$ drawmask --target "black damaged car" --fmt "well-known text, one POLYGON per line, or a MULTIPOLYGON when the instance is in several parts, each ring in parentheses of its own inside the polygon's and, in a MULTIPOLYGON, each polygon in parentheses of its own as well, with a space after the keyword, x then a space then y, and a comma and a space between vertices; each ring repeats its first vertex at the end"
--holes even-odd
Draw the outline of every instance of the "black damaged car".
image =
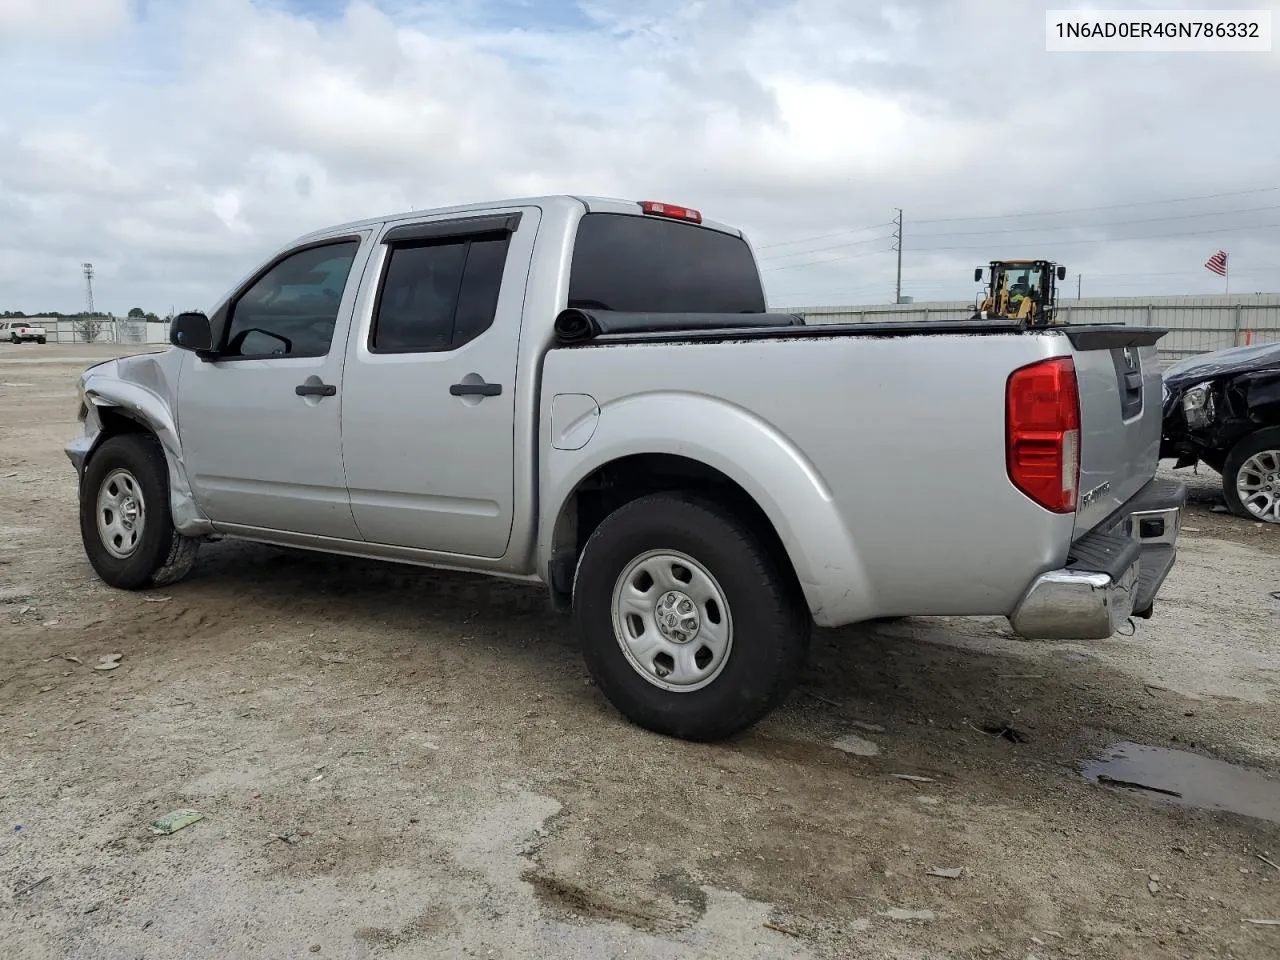
POLYGON ((1280 524, 1280 343, 1268 343, 1222 350, 1181 360, 1164 371, 1162 459, 1175 459, 1177 468, 1203 462, 1222 474, 1226 506, 1240 517, 1280 524))

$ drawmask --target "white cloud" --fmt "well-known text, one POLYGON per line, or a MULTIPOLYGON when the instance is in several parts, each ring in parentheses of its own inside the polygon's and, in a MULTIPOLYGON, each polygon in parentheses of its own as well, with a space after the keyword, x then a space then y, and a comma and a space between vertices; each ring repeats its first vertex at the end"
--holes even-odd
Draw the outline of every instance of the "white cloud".
POLYGON ((132 5, 130 0, 3 0, 0 4, 0 40, 17 38, 23 35, 68 38, 98 35, 123 26, 128 22, 132 5))
POLYGON ((874 7, 837 0, 657 0, 643 5, 617 0, 481 7, 409 0, 352 3, 294 0, 185 0, 132 5, 122 0, 0 0, 0 277, 1 308, 74 310, 79 304, 79 263, 95 261, 99 304, 116 311, 208 303, 266 253, 298 234, 332 222, 415 207, 562 190, 672 200, 746 227, 759 246, 771 294, 784 303, 883 300, 892 294, 893 262, 883 228, 777 248, 777 243, 886 222, 898 205, 907 210, 906 290, 918 297, 967 294, 972 264, 995 256, 1044 253, 1111 282, 1116 294, 1216 282, 1199 264, 1218 246, 1231 245, 1234 266, 1280 287, 1280 210, 1089 230, 1087 224, 1280 204, 1280 193, 1000 222, 925 223, 942 218, 1070 209, 1280 185, 1273 56, 1046 55, 1042 9, 1012 0, 925 0, 874 7), (1247 226, 1253 231, 1105 244, 1105 239, 1247 226), (1079 231, 975 233, 1080 224, 1079 231))

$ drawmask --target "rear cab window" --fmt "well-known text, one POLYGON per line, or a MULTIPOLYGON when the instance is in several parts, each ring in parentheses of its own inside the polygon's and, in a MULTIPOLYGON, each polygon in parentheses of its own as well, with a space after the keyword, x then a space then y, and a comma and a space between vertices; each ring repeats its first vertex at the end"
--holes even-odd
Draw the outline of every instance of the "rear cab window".
POLYGON ((571 270, 567 307, 573 308, 648 313, 765 313, 765 295, 751 249, 742 238, 703 226, 649 216, 590 212, 582 217, 577 233, 571 270))

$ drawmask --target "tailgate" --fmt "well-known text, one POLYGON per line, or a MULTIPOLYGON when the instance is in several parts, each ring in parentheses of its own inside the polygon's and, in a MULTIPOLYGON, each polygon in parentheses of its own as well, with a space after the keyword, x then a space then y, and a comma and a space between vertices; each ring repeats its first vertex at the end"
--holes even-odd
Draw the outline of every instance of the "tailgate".
POLYGON ((1079 392, 1081 423, 1079 496, 1073 540, 1092 529, 1136 494, 1154 476, 1157 467, 1162 425, 1161 397, 1162 375, 1156 344, 1166 330, 1140 327, 1069 327, 1062 330, 1071 342, 1079 392))

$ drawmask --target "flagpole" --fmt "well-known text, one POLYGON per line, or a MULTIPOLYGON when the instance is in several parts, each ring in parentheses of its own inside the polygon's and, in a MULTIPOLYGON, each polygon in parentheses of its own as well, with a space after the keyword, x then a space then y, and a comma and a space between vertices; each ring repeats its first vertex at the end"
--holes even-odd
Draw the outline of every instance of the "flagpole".
POLYGON ((1224 258, 1224 282, 1225 284, 1224 295, 1229 296, 1229 258, 1224 258))

